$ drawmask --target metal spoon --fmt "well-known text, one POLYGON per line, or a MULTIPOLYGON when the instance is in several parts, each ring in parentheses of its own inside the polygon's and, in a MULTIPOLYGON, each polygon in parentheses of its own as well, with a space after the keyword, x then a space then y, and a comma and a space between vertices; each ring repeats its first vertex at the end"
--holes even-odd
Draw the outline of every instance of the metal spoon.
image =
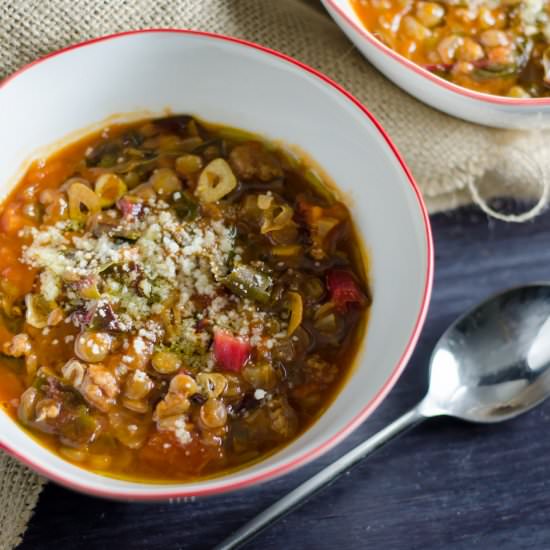
POLYGON ((293 510, 376 450, 406 430, 431 417, 446 415, 472 422, 492 423, 510 419, 529 410, 544 400, 550 393, 550 284, 534 284, 509 290, 488 299, 455 321, 441 337, 431 356, 428 393, 414 408, 318 473, 258 515, 213 550, 228 550, 236 548, 252 538, 262 530, 293 510))

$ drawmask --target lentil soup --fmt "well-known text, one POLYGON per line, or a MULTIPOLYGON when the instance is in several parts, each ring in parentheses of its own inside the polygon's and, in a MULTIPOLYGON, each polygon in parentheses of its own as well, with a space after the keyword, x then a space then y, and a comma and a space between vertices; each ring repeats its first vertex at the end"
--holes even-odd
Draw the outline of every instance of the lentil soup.
POLYGON ((108 127, 33 164, 0 209, 0 405, 43 444, 73 464, 114 477, 150 482, 191 480, 223 473, 256 461, 293 440, 324 411, 348 373, 365 329, 370 297, 365 271, 365 260, 348 211, 305 160, 241 130, 207 124, 189 116, 179 115, 108 127))
POLYGON ((353 8, 366 28, 385 44, 405 57, 436 74, 461 86, 490 94, 520 98, 537 97, 550 97, 550 0, 444 0, 437 2, 413 0, 350 0, 353 8))

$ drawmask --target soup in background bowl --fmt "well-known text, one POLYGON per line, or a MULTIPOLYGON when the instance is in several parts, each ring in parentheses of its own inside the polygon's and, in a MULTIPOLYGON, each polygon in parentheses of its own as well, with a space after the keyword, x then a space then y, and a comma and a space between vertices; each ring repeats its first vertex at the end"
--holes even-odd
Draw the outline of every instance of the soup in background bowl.
POLYGON ((540 129, 550 127, 550 98, 547 93, 547 6, 545 2, 523 0, 519 2, 402 2, 390 0, 321 0, 335 21, 363 55, 388 78, 405 91, 430 106, 451 115, 473 123, 502 128, 540 129))
POLYGON ((489 0, 478 2, 431 2, 420 0, 405 3, 399 0, 351 0, 352 5, 365 27, 389 47, 429 71, 456 84, 480 92, 516 98, 550 97, 550 4, 542 1, 513 0, 508 2, 496 2, 489 0))
MULTIPOLYGON (((0 446, 54 481, 85 492, 108 497, 143 500, 209 494, 243 487, 285 473, 336 445, 372 412, 393 386, 411 354, 425 316, 431 288, 433 261, 429 221, 417 187, 391 141, 365 108, 326 77, 278 53, 230 38, 183 31, 144 31, 105 38, 57 53, 5 81, 0 91, 1 134, 0 192, 6 208, 23 198, 11 219, 26 248, 13 254, 14 243, 5 232, 7 252, 2 264, 34 269, 17 281, 18 304, 25 319, 20 340, 6 339, 7 351, 27 375, 26 326, 31 344, 45 345, 32 380, 9 374, 28 394, 29 409, 22 408, 24 429, 8 410, 0 411, 0 446), (175 233, 160 244, 176 255, 183 245, 192 249, 198 242, 178 243, 185 230, 202 231, 201 250, 223 261, 210 263, 196 282, 206 295, 220 293, 230 302, 235 295, 234 310, 221 299, 215 306, 195 296, 190 331, 205 334, 206 369, 196 370, 190 355, 166 342, 151 345, 154 331, 138 324, 150 314, 162 317, 152 272, 182 292, 162 254, 143 237, 153 236, 161 218, 175 233), (146 440, 163 432, 171 438, 155 447, 157 454, 211 431, 214 454, 230 440, 215 430, 231 430, 232 414, 253 414, 257 404, 258 416, 273 417, 255 427, 264 432, 257 438, 245 437, 241 457, 233 464, 229 455, 200 471, 132 470, 124 480, 116 459, 134 452, 132 438, 143 434, 143 425, 123 418, 150 414, 146 440), (342 341, 301 352, 311 372, 285 389, 302 386, 304 411, 290 405, 290 392, 262 406, 287 374, 268 367, 245 373, 256 361, 259 348, 283 354, 278 345, 289 337, 293 348, 301 347, 303 331, 322 319, 342 341), (48 246, 74 232, 62 255, 77 272, 78 279, 56 286, 55 262, 48 261, 48 246), (74 442, 101 427, 107 417, 117 451, 85 449, 83 458, 74 442), (51 192, 26 208, 24 187, 16 187, 27 174, 50 181, 51 192), (244 331, 244 304, 261 313, 266 294, 278 314, 256 319, 244 331), (61 422, 58 398, 72 379, 66 408, 81 425, 61 422), (43 222, 67 215, 68 225, 51 235, 43 222), (158 429, 171 405, 189 422, 166 420, 165 430, 158 429), (111 258, 112 244, 125 255, 128 273, 111 258), (165 118, 167 113, 191 113, 218 124, 214 127, 186 116, 165 118), (100 303, 107 290, 120 299, 109 308, 100 303), (79 281, 91 264, 101 279, 79 281), (120 329, 137 322, 130 337, 126 345, 120 329), (347 227, 346 237, 332 248, 331 239, 347 227), (132 256, 136 248, 150 255, 142 262, 132 256), (122 383, 111 386, 118 366, 122 383), (225 226, 233 203, 232 230, 225 226), (236 393, 244 389, 243 399, 230 393, 232 383, 236 393), (215 270, 220 279, 208 289, 215 270), (368 279, 362 258, 369 257, 368 279), (304 153, 284 157, 289 149, 304 153), (361 328, 368 310, 368 330, 361 328), (274 278, 279 261, 285 268, 274 278), (108 125, 110 135, 97 134, 108 125), (116 365, 107 363, 117 353, 116 365)), ((175 306, 164 321, 168 327, 182 311, 175 306)))

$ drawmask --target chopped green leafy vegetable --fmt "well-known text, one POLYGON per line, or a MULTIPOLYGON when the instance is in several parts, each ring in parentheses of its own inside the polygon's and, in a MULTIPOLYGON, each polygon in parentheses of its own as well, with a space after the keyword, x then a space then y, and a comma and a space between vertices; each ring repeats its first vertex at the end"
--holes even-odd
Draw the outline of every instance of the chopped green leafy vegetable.
POLYGON ((270 291, 273 283, 271 276, 265 272, 248 265, 241 264, 235 267, 228 276, 225 277, 222 282, 230 291, 244 298, 247 298, 264 304, 269 302, 271 295, 270 291))

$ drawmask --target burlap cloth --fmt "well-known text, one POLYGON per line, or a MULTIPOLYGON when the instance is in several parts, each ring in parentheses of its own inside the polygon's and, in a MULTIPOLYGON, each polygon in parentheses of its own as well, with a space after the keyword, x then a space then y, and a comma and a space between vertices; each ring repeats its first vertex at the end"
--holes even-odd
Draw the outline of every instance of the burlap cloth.
MULTIPOLYGON (((488 210, 486 199, 496 196, 512 196, 538 201, 535 210, 510 218, 516 222, 531 217, 545 205, 547 193, 545 165, 550 153, 543 148, 544 134, 500 131, 465 123, 437 112, 416 101, 391 84, 366 62, 326 15, 311 6, 313 0, 192 0, 0 0, 0 79, 31 61, 58 48, 93 37, 125 30, 152 27, 176 27, 206 30, 242 37, 284 52, 322 71, 343 85, 361 100, 381 122, 402 152, 422 190, 430 211, 435 212, 473 201, 488 210)), ((10 549, 19 542, 44 481, 4 455, 0 455, 0 550, 10 549)))

